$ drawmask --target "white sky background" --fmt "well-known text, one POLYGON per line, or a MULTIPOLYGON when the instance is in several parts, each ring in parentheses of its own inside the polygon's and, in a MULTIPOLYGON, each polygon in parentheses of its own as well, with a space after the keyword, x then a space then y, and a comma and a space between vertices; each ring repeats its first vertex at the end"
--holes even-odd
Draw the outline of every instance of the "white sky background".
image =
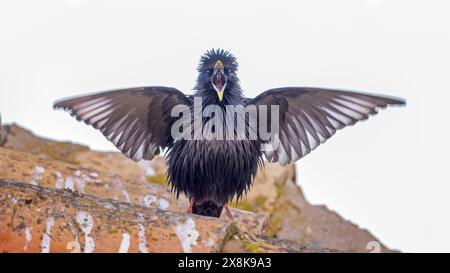
POLYGON ((190 93, 194 85, 199 57, 206 50, 216 46, 231 51, 239 60, 241 84, 247 96, 254 96, 269 88, 285 86, 313 86, 351 89, 404 97, 408 102, 407 108, 391 108, 364 122, 338 132, 333 138, 299 162, 299 181, 309 201, 315 204, 325 204, 346 218, 369 230, 390 247, 406 251, 450 251, 450 186, 448 159, 450 130, 448 124, 450 44, 450 1, 377 0, 307 1, 175 1, 49 0, 38 1, 3 0, 0 4, 0 111, 5 122, 18 122, 40 135, 83 143, 100 150, 116 150, 98 131, 76 121, 66 113, 52 111, 53 100, 83 93, 121 87, 152 85, 168 85, 190 93))

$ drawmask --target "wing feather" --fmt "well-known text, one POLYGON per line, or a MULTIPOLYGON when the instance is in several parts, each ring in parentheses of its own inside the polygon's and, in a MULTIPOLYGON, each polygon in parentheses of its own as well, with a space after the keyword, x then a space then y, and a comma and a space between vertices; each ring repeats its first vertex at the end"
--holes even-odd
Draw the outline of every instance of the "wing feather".
POLYGON ((173 121, 170 115, 171 109, 177 104, 191 105, 191 99, 176 89, 167 87, 139 87, 110 91, 62 100, 54 104, 54 108, 61 108, 68 111, 79 120, 97 129, 123 153, 128 157, 136 161, 143 159, 151 159, 164 149, 173 145, 173 140, 170 135, 170 128, 173 121))
POLYGON ((322 143, 334 135, 336 131, 345 127, 366 119, 371 115, 376 114, 378 109, 386 107, 390 105, 405 105, 404 99, 391 97, 347 91, 319 88, 297 87, 270 89, 253 99, 247 99, 247 105, 278 105, 280 110, 279 117, 279 145, 273 140, 269 141, 275 149, 274 151, 264 151, 268 160, 278 162, 283 165, 297 160, 305 156, 322 143))

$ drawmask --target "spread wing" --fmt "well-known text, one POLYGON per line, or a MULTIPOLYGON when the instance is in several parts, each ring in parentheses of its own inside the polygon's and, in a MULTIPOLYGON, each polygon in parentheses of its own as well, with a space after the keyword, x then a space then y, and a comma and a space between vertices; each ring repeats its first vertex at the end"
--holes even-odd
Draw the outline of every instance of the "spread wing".
POLYGON ((174 106, 179 104, 190 105, 192 100, 175 88, 163 87, 140 87, 103 92, 95 94, 66 99, 59 101, 54 104, 54 108, 61 108, 68 111, 79 120, 81 120, 97 129, 123 153, 128 157, 136 161, 143 159, 152 159, 155 155, 160 153, 164 148, 169 147, 174 143, 170 133, 170 129, 173 121, 170 115, 171 111, 174 106))
POLYGON ((278 162, 283 165, 297 160, 303 157, 309 153, 332 136, 337 130, 354 124, 359 121, 367 119, 371 115, 376 114, 378 109, 387 107, 389 105, 405 105, 404 99, 345 91, 317 88, 288 87, 284 88, 271 89, 254 98, 247 101, 247 105, 279 105, 279 142, 275 139, 270 140, 269 144, 274 148, 264 152, 266 157, 269 161, 278 162))

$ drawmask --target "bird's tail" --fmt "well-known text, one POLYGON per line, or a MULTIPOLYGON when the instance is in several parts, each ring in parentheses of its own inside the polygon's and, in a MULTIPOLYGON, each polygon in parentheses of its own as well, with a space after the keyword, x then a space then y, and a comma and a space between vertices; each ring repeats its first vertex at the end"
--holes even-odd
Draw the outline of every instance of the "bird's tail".
POLYGON ((192 213, 194 214, 206 216, 215 217, 220 217, 223 207, 223 205, 218 205, 217 203, 210 201, 205 201, 201 203, 194 202, 192 209, 192 213))

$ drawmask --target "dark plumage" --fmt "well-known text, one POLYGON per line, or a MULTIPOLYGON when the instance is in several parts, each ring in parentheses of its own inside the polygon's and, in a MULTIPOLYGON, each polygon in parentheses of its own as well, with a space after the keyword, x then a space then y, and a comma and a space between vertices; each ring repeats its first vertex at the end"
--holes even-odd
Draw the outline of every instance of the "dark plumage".
MULTIPOLYGON (((250 187, 258 168, 263 163, 263 155, 270 161, 284 165, 302 158, 333 135, 337 130, 368 118, 372 114, 377 113, 377 109, 392 105, 402 105, 406 103, 401 99, 360 93, 319 88, 291 87, 271 89, 252 99, 243 96, 236 73, 238 65, 234 56, 224 50, 210 50, 202 57, 198 68, 199 74, 194 94, 188 97, 176 89, 165 87, 144 87, 116 90, 63 100, 55 103, 54 107, 69 110, 72 115, 99 130, 126 156, 136 161, 143 159, 149 160, 163 151, 167 151, 168 179, 176 195, 185 194, 191 199, 190 210, 196 214, 219 217, 224 206, 234 198, 240 198, 250 187), (212 139, 175 139, 171 134, 171 128, 177 118, 171 117, 171 110, 176 105, 186 105, 194 114, 194 97, 202 97, 203 106, 218 105, 225 116, 227 105, 262 105, 279 105, 279 139, 281 145, 277 145, 273 139, 267 141, 261 138, 238 140, 217 140, 220 130, 214 127, 212 139), (262 151, 261 146, 273 143, 274 151, 262 151)), ((201 118, 200 126, 204 126, 211 118, 201 118)), ((233 126, 235 135, 239 133, 239 128, 233 126)), ((223 120, 224 125, 228 122, 223 120)))

